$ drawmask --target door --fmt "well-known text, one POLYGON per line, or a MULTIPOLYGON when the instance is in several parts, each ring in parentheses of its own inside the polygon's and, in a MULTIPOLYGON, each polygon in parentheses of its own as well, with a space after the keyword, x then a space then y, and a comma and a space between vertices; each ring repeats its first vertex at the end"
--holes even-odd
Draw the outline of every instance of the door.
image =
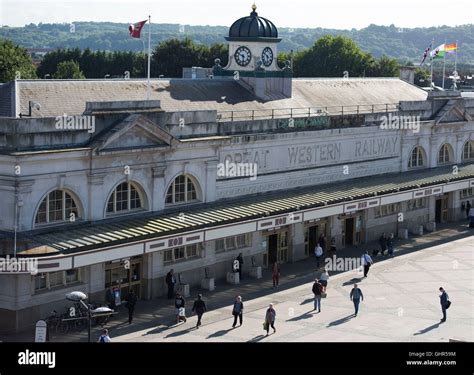
POLYGON ((312 256, 314 254, 314 250, 316 246, 318 238, 318 226, 312 226, 308 228, 308 256, 312 256))
POLYGON ((276 260, 277 262, 278 242, 278 234, 273 234, 268 237, 268 265, 272 265, 276 260))
POLYGON ((442 201, 441 199, 437 199, 436 201, 435 214, 435 222, 437 223, 441 223, 442 209, 442 201))
POLYGON ((443 197, 436 199, 435 214, 435 221, 438 223, 443 223, 448 221, 448 195, 443 196, 443 197))
POLYGON ((353 245, 354 243, 354 218, 349 218, 345 219, 345 245, 353 245))

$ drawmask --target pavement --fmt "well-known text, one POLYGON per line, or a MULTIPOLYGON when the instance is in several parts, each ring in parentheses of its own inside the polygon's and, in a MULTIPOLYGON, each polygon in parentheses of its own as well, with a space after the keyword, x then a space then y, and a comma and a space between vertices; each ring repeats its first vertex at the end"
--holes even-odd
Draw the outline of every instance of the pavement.
MULTIPOLYGON (((192 290, 192 297, 187 298, 187 316, 197 293, 202 293, 209 310, 204 314, 203 324, 199 329, 195 328, 197 318, 191 315, 185 323, 176 324, 173 302, 162 298, 138 302, 133 323, 129 326, 125 308, 106 325, 114 342, 299 342, 411 342, 418 341, 445 342, 451 340, 474 341, 474 231, 465 224, 451 223, 434 232, 404 240, 395 240, 395 257, 376 256, 367 278, 363 278, 360 270, 329 272, 330 276, 327 297, 322 300, 322 312, 316 313, 313 308, 312 282, 320 273, 313 258, 302 261, 282 265, 282 275, 279 288, 273 288, 269 270, 264 270, 262 279, 245 278, 241 284, 236 286, 217 281, 215 291, 211 292, 196 288, 192 290), (273 303, 277 313, 276 332, 266 337, 262 325, 268 303, 273 303), (245 306, 243 326, 232 329, 233 317, 231 313, 235 295, 241 295, 245 306), (440 323, 441 314, 438 289, 441 285, 446 289, 452 302, 447 322, 440 323), (354 308, 348 296, 354 283, 358 283, 365 297, 357 317, 353 316, 354 308)), ((365 249, 370 251, 377 246, 373 243, 344 249, 337 253, 342 259, 359 258, 365 249)), ((87 342, 87 330, 60 335, 52 335, 51 341, 68 342, 87 342)), ((2 338, 3 341, 32 341, 32 332, 2 338)), ((97 340, 101 327, 94 327, 92 335, 93 341, 97 340)))

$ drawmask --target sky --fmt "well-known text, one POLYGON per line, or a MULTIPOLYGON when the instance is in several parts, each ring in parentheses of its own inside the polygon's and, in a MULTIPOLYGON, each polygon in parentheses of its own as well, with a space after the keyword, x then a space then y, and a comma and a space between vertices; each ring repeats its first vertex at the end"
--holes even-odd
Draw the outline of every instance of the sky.
MULTIPOLYGON (((153 23, 172 23, 184 25, 212 25, 229 26, 237 19, 249 14, 253 0, 174 0, 168 1, 150 0, 0 0, 0 25, 15 26, 23 26, 30 23, 70 23, 76 21, 103 21, 131 23, 146 19, 150 13, 153 23)), ((284 27, 294 28, 305 27, 313 28, 358 29, 366 27, 370 24, 383 25, 394 25, 401 28, 423 27, 447 25, 451 26, 474 23, 474 0, 351 0, 256 0, 259 15, 269 19, 279 28, 284 27)))

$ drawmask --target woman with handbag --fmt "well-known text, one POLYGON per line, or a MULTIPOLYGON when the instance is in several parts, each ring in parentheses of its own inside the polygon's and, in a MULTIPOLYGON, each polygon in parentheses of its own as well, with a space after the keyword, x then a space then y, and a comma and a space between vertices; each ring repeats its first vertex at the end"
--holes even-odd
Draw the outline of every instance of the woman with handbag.
POLYGON ((276 312, 274 308, 272 303, 270 303, 269 307, 266 311, 264 326, 264 328, 266 331, 268 337, 270 325, 273 329, 274 333, 276 333, 276 328, 275 330, 274 324, 276 317, 276 312))
POLYGON ((234 317, 234 321, 232 327, 234 329, 237 323, 237 318, 239 318, 240 324, 240 326, 242 326, 243 320, 243 308, 244 308, 241 296, 237 296, 234 303, 232 314, 234 317))

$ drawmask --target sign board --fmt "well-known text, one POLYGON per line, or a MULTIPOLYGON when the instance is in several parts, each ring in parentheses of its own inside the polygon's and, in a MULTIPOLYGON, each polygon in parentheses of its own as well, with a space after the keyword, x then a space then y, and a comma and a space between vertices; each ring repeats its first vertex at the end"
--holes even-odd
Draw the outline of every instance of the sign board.
POLYGON ((36 323, 35 334, 35 342, 46 342, 47 330, 47 324, 44 320, 40 320, 36 323))

